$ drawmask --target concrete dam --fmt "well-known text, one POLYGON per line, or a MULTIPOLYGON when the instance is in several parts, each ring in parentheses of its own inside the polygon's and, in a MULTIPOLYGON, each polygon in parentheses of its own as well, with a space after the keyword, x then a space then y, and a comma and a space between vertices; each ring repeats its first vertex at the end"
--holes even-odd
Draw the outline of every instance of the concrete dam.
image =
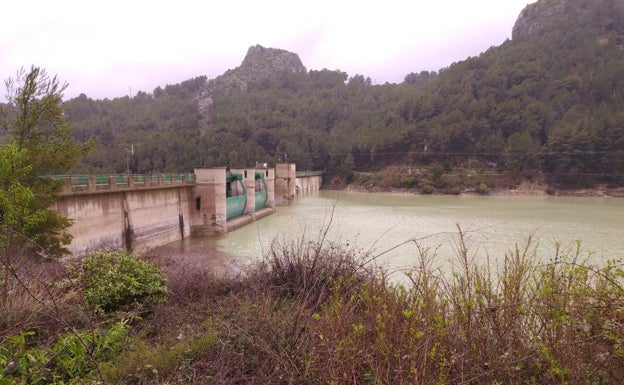
POLYGON ((231 169, 227 168, 196 168, 193 173, 184 174, 90 176, 64 176, 60 199, 50 208, 73 221, 68 231, 73 237, 68 249, 73 256, 85 255, 96 250, 124 249, 138 253, 190 236, 214 236, 221 235, 271 214, 275 211, 277 206, 293 204, 297 195, 320 190, 322 183, 323 172, 297 172, 295 163, 281 163, 272 168, 231 169))

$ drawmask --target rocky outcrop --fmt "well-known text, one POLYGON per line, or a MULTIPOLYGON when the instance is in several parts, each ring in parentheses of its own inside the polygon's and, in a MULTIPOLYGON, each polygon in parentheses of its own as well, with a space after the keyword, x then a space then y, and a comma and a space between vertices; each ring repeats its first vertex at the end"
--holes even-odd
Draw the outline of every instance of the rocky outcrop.
POLYGON ((286 72, 307 72, 306 68, 302 63, 298 55, 285 50, 272 48, 266 48, 259 45, 256 45, 249 48, 247 53, 243 61, 239 67, 227 71, 223 74, 209 81, 201 95, 199 101, 200 110, 206 115, 210 112, 212 105, 212 95, 216 92, 246 91, 250 84, 273 80, 277 79, 286 72))
POLYGON ((529 36, 537 33, 542 30, 547 26, 551 25, 558 19, 562 17, 565 13, 566 0, 542 0, 526 6, 517 19, 512 31, 512 39, 517 39, 529 36))
POLYGON ((512 39, 519 39, 531 36, 537 35, 550 27, 554 27, 561 22, 572 22, 577 25, 582 24, 590 25, 598 34, 605 34, 612 30, 621 28, 620 18, 624 11, 624 0, 540 0, 526 6, 517 19, 512 31, 512 39))

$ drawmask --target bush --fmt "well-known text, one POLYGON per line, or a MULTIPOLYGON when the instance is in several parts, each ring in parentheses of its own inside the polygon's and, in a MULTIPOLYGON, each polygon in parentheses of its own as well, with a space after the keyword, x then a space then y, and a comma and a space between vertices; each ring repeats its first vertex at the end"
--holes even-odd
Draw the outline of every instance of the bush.
POLYGON ((479 256, 470 251, 465 236, 460 232, 453 245, 457 254, 451 272, 436 266, 440 258, 431 250, 415 242, 415 268, 409 271, 403 285, 389 283, 387 273, 366 265, 376 257, 355 249, 326 242, 304 240, 279 247, 275 245, 263 261, 234 277, 213 277, 226 283, 192 282, 185 273, 179 282, 189 284, 189 289, 204 285, 195 302, 180 301, 157 308, 144 322, 148 322, 114 359, 101 366, 110 383, 317 384, 321 383, 472 384, 616 384, 624 375, 624 328, 622 314, 624 287, 624 266, 619 262, 607 262, 605 266, 591 265, 581 258, 579 249, 563 250, 558 247, 549 263, 539 256, 531 241, 510 251, 497 266, 475 264, 479 256), (140 340, 147 335, 153 336, 151 341, 140 340))
POLYGON ((354 183, 361 185, 367 185, 376 186, 381 184, 381 178, 378 173, 368 172, 354 172, 354 183))
POLYGON ((34 332, 22 332, 7 337, 0 345, 0 384, 80 384, 98 383, 94 380, 99 377, 97 367, 100 361, 111 359, 119 350, 128 327, 126 320, 112 324, 106 331, 74 331, 58 335, 56 341, 52 346, 38 345, 32 346, 36 336, 34 332))
POLYGON ((366 266, 366 261, 372 257, 366 252, 347 248, 337 243, 322 241, 296 242, 282 245, 274 244, 265 259, 253 267, 247 274, 247 284, 259 288, 264 291, 268 290, 281 298, 305 299, 304 307, 310 304, 316 306, 324 301, 333 289, 340 287, 342 292, 349 292, 360 285, 365 278, 371 274, 371 267, 366 266))
POLYGON ((337 383, 348 378, 355 383, 399 383, 430 384, 434 383, 515 384, 601 384, 618 383, 624 372, 624 327, 621 314, 624 272, 620 263, 610 262, 604 267, 593 266, 581 260, 579 250, 564 251, 557 249, 552 263, 544 265, 539 262, 530 243, 505 256, 504 266, 497 274, 487 266, 476 266, 461 233, 456 243, 458 269, 448 274, 431 267, 436 256, 420 246, 420 263, 408 274, 411 286, 391 286, 369 280, 370 287, 348 296, 338 293, 329 297, 307 325, 311 346, 307 346, 310 377, 321 383, 337 383))
POLYGON ((417 180, 415 176, 411 175, 407 176, 406 175, 403 179, 403 184, 405 188, 409 189, 413 187, 417 184, 417 180))
POLYGON ((444 164, 434 164, 430 166, 429 170, 431 177, 432 180, 436 183, 438 182, 441 177, 445 174, 450 172, 451 170, 450 163, 446 162, 442 163, 444 164))
POLYGON ((477 188, 477 193, 481 195, 487 195, 489 191, 488 185, 484 183, 480 183, 477 188))
POLYGON ((74 320, 76 316, 80 317, 76 308, 76 291, 72 286, 53 284, 63 282, 64 268, 57 259, 45 261, 36 259, 27 259, 11 266, 16 275, 9 275, 9 291, 5 302, 0 301, 0 340, 16 330, 31 330, 37 333, 38 338, 46 338, 55 333, 64 326, 58 322, 59 317, 65 320, 74 320))
POLYGON ((422 179, 419 184, 419 192, 422 194, 426 194, 428 195, 433 193, 434 192, 434 188, 431 183, 432 182, 428 179, 422 179))
POLYGON ((166 301, 168 293, 166 285, 166 279, 157 265, 143 260, 133 254, 127 254, 123 251, 115 252, 95 252, 82 262, 81 269, 79 276, 84 289, 84 301, 98 313, 107 313, 119 310, 134 310, 144 311, 157 304, 166 301))
POLYGON ((197 382, 195 365, 206 359, 211 359, 211 352, 215 350, 219 342, 212 332, 202 326, 201 330, 195 331, 190 335, 180 333, 174 340, 168 339, 151 345, 141 338, 129 338, 126 349, 118 354, 113 360, 101 364, 103 374, 110 384, 122 384, 135 383, 139 384, 174 383, 182 384, 201 383, 197 382), (171 381, 160 382, 163 377, 171 381))

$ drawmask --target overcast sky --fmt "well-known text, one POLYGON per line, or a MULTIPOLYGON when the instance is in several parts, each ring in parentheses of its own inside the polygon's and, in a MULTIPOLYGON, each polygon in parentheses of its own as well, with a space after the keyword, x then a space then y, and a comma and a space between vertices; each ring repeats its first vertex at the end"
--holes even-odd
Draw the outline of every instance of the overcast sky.
MULTIPOLYGON (((66 100, 83 93, 94 99, 112 98, 135 94, 139 90, 151 93, 155 87, 178 83, 203 74, 210 79, 240 65, 249 47, 258 44, 297 53, 308 70, 342 70, 350 76, 359 74, 369 77, 377 84, 402 82, 406 74, 423 70, 437 70, 501 44, 509 38, 516 18, 525 6, 536 0, 386 0, 382 1, 320 0, 303 1, 289 0, 171 0, 167 1, 119 0, 96 1, 78 0, 7 1, 1 6, 3 16, 0 25, 0 75, 4 81, 22 67, 38 66, 70 85, 65 93, 66 100)), ((2 83, 0 98, 7 94, 2 83)))

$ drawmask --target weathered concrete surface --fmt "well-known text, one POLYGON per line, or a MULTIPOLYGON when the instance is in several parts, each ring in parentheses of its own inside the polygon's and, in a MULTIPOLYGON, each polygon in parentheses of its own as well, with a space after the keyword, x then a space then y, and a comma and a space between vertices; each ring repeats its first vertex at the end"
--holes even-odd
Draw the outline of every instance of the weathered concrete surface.
POLYGON ((126 199, 131 242, 130 246, 133 251, 145 250, 181 239, 190 235, 190 225, 189 200, 191 188, 173 188, 148 191, 141 191, 125 192, 126 199))
POLYGON ((276 206, 275 199, 275 170, 266 168, 267 169, 261 169, 257 172, 264 172, 264 178, 267 190, 267 197, 265 207, 270 207, 272 208, 276 206))
POLYGON ((72 195, 64 195, 51 208, 72 220, 73 224, 69 229, 69 233, 74 237, 68 248, 72 255, 83 255, 95 250, 124 248, 133 252, 139 252, 174 241, 190 234, 190 222, 189 201, 191 186, 128 191, 108 191, 100 193, 72 195))
POLYGON ((301 176, 297 177, 295 185, 296 185, 296 192, 298 195, 303 194, 319 191, 322 184, 322 175, 321 174, 317 175, 309 175, 301 176))
POLYGON ((121 182, 115 177, 100 179, 89 177, 85 184, 73 184, 70 178, 66 179, 60 200, 50 207, 74 222, 69 231, 74 238, 68 249, 76 257, 97 250, 123 248, 137 253, 190 236, 213 236, 223 234, 274 213, 276 205, 293 204, 296 195, 318 190, 322 183, 322 173, 310 173, 297 178, 295 164, 278 164, 275 169, 239 169, 230 171, 243 175, 247 193, 247 202, 244 215, 227 221, 226 186, 226 168, 196 168, 194 174, 177 179, 169 179, 134 176, 122 178, 121 182), (267 191, 267 200, 264 208, 255 210, 255 172, 263 173, 267 191))
POLYGON ((195 185, 192 190, 192 199, 195 203, 191 220, 191 234, 194 236, 211 236, 223 234, 227 232, 226 180, 226 168, 197 168, 194 170, 195 176, 195 185))
POLYGON ((68 232, 74 237, 68 248, 72 255, 83 255, 98 249, 118 249, 124 247, 124 229, 123 200, 122 193, 112 194, 84 195, 64 196, 51 207, 60 214, 70 219, 73 223, 68 232))
POLYGON ((276 165, 275 174, 275 188, 274 192, 275 200, 275 205, 291 205, 294 201, 296 190, 296 186, 295 182, 296 176, 296 164, 292 163, 281 163, 276 165))

